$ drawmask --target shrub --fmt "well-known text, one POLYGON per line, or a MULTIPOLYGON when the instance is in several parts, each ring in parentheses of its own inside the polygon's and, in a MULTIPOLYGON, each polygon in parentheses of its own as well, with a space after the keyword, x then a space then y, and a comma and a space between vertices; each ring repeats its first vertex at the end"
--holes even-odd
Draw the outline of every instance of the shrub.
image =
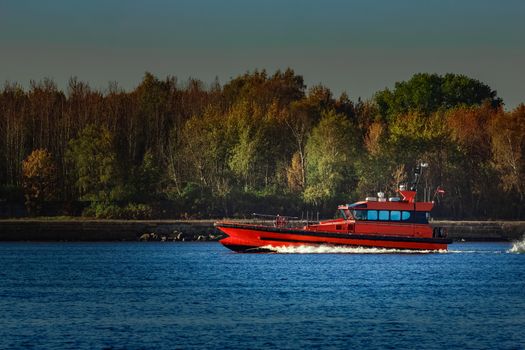
POLYGON ((129 219, 150 219, 152 216, 153 211, 151 207, 150 206, 145 204, 130 203, 124 208, 123 209, 123 214, 124 218, 129 219))
POLYGON ((152 217, 152 213, 153 211, 151 207, 145 204, 130 203, 124 207, 122 207, 116 204, 108 202, 94 202, 83 211, 82 215, 88 217, 94 217, 98 219, 148 219, 152 217))

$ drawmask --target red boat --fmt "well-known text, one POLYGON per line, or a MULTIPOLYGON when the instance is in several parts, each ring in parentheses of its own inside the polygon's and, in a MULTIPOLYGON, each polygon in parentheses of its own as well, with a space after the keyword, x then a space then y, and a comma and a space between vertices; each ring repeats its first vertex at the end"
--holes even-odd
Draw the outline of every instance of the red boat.
MULTIPOLYGON (((378 197, 367 197, 366 200, 347 205, 342 205, 338 207, 340 218, 318 222, 314 224, 308 222, 301 225, 289 225, 288 217, 276 216, 274 221, 270 224, 260 224, 226 221, 218 222, 214 225, 228 236, 220 241, 225 247, 238 252, 265 252, 273 251, 277 247, 328 245, 339 246, 351 246, 414 250, 445 250, 452 241, 446 237, 446 230, 441 227, 431 227, 428 221, 430 212, 433 207, 434 202, 416 202, 416 190, 420 172, 420 168, 416 166, 416 178, 410 190, 406 190, 402 185, 398 191, 400 197, 385 198, 383 193, 378 193, 378 197)), ((436 193, 443 192, 438 189, 436 193)))

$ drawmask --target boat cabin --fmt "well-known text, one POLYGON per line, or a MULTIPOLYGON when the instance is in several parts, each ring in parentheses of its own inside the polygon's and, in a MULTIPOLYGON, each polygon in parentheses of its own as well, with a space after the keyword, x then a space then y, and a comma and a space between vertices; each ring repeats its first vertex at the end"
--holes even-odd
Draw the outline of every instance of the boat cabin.
POLYGON ((356 202, 352 204, 344 205, 338 207, 342 216, 346 220, 381 222, 412 223, 427 224, 430 216, 430 212, 433 206, 432 202, 415 202, 416 191, 399 190, 401 197, 391 197, 387 200, 381 192, 378 193, 378 197, 367 197, 365 201, 356 202))

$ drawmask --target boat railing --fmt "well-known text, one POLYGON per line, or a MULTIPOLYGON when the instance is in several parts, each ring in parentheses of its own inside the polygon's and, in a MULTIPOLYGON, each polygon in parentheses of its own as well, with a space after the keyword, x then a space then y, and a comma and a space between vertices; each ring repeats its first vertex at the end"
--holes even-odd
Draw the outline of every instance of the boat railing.
POLYGON ((298 218, 298 217, 278 215, 258 214, 252 214, 252 218, 243 220, 241 221, 244 223, 261 226, 270 227, 284 228, 303 227, 314 223, 314 221, 310 221, 298 218))

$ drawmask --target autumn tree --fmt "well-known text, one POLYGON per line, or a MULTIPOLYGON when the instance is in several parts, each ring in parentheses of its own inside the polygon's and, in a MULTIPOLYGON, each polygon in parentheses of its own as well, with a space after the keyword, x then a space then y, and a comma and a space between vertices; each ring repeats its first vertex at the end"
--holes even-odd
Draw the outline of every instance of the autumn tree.
POLYGON ((25 203, 28 211, 32 216, 41 212, 43 202, 52 199, 55 193, 56 185, 57 170, 51 154, 45 149, 36 149, 24 160, 22 165, 23 173, 23 186, 25 198, 25 203))
POLYGON ((446 176, 451 188, 446 200, 451 200, 450 204, 458 217, 472 216, 490 206, 493 201, 497 185, 494 181, 497 176, 490 162, 492 154, 490 133, 489 128, 492 119, 501 111, 493 108, 487 103, 478 107, 463 107, 450 110, 446 113, 445 121, 451 133, 449 142, 453 149, 453 153, 451 171, 446 176))
POLYGON ((304 190, 305 180, 305 176, 303 162, 300 153, 296 151, 292 157, 291 163, 287 169, 287 179, 288 189, 292 192, 301 192, 304 190))
MULTIPOLYGON (((310 134, 312 127, 312 120, 309 109, 302 102, 296 102, 291 104, 291 105, 283 119, 285 125, 294 146, 294 150, 292 162, 288 170, 288 174, 293 173, 296 180, 293 180, 295 184, 291 188, 301 187, 303 189, 306 182, 306 173, 305 169, 306 163, 306 153, 305 149, 307 140, 310 134)), ((288 175, 288 183, 290 186, 290 175, 288 175)))
POLYGON ((249 100, 260 106, 268 106, 276 100, 280 107, 289 105, 291 102, 299 100, 304 97, 305 91, 305 87, 303 77, 295 74, 293 70, 289 68, 283 72, 279 70, 270 76, 265 70, 260 71, 256 70, 234 78, 223 87, 223 96, 226 103, 230 106, 241 100, 249 100))
POLYGON ((303 77, 290 69, 274 71, 256 70, 239 75, 221 85, 217 79, 209 85, 193 77, 183 82, 172 76, 161 78, 147 72, 134 90, 126 91, 113 82, 105 89, 94 89, 73 76, 63 92, 50 78, 31 82, 27 90, 15 83, 6 83, 0 93, 0 202, 10 204, 23 200, 23 161, 36 149, 46 149, 53 157, 56 174, 56 199, 69 202, 80 200, 106 201, 118 209, 133 201, 153 208, 162 200, 169 200, 167 215, 190 215, 204 208, 219 208, 217 215, 251 212, 254 203, 260 203, 266 208, 285 208, 332 204, 337 200, 346 201, 355 193, 362 197, 381 190, 393 190, 411 171, 417 160, 428 162, 431 168, 421 181, 422 189, 442 185, 447 192, 438 215, 458 218, 493 217, 523 218, 524 177, 523 160, 523 105, 513 111, 504 111, 495 90, 475 79, 457 74, 418 74, 376 94, 373 99, 352 101, 345 92, 336 98, 329 88, 320 84, 306 87, 303 77))
POLYGON ((517 200, 512 200, 512 202, 517 204, 518 211, 516 217, 519 217, 522 210, 525 194, 525 105, 521 104, 512 113, 500 113, 493 119, 490 132, 491 136, 492 161, 495 168, 499 175, 501 187, 506 192, 516 194, 517 200))
POLYGON ((391 177, 395 164, 388 151, 387 144, 387 136, 386 127, 380 122, 375 122, 369 126, 364 139, 364 152, 356 160, 356 172, 358 179, 357 191, 361 198, 368 196, 378 191, 387 191, 392 181, 391 177))

